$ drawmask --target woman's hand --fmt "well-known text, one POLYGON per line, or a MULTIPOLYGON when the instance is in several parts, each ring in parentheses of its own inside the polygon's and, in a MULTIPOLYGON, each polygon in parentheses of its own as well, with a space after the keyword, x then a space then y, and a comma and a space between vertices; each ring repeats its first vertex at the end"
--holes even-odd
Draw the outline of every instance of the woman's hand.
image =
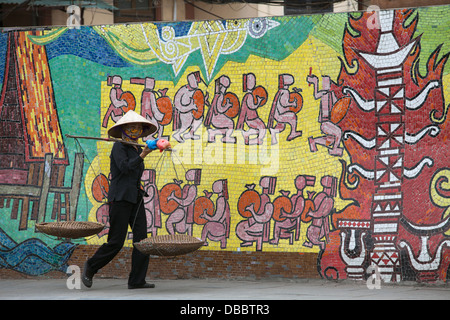
POLYGON ((154 140, 149 140, 145 141, 145 142, 147 146, 150 150, 154 150, 158 149, 162 152, 163 150, 170 149, 171 147, 170 143, 167 140, 158 138, 154 140))
POLYGON ((149 146, 146 146, 141 153, 140 156, 142 159, 146 159, 145 158, 149 153, 151 153, 152 150, 147 147, 149 146))

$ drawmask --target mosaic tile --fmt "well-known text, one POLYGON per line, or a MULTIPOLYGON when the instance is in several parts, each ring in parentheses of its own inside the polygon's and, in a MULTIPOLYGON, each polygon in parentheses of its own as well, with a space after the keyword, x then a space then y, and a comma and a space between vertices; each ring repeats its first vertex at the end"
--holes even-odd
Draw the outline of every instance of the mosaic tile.
MULTIPOLYGON (((200 252, 252 252, 266 254, 317 253, 317 273, 324 278, 365 280, 374 266, 384 281, 431 281, 447 279, 450 218, 448 214, 447 115, 449 95, 448 42, 448 6, 380 11, 378 17, 379 29, 371 25, 372 13, 332 14, 246 19, 94 26, 79 29, 51 28, 47 31, 8 31, 1 34, 1 72, 3 87, 0 105, 0 208, 2 215, 1 267, 33 275, 64 269, 72 245, 59 252, 58 239, 50 239, 35 231, 35 222, 76 219, 106 223, 106 229, 94 237, 83 239, 84 244, 94 247, 106 242, 109 225, 106 198, 96 186, 99 181, 108 189, 110 142, 72 139, 64 134, 107 137, 107 131, 130 108, 159 124, 155 137, 168 139, 176 152, 160 163, 162 153, 154 152, 146 159, 142 185, 155 196, 145 202, 149 236, 173 233, 187 233, 207 242, 200 252), (21 265, 10 249, 22 246, 48 249, 49 255, 40 259, 27 256, 21 265), (52 254, 61 258, 57 267, 48 267, 52 254), (178 190, 178 199, 168 199, 168 189, 178 190), (191 190, 196 197, 184 199, 181 190, 191 190), (76 154, 82 154, 83 165, 76 167, 76 154), (50 181, 45 188, 46 173, 50 181)), ((262 268, 282 270, 299 269, 288 261, 282 265, 258 261, 262 268)), ((132 247, 131 232, 124 246, 132 247)), ((202 267, 209 268, 210 262, 205 260, 202 267)))

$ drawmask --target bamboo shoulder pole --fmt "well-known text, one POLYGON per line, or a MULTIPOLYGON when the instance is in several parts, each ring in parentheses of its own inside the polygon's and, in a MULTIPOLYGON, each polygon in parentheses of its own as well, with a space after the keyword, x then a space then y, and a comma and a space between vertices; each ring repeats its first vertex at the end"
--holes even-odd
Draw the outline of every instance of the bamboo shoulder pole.
MULTIPOLYGON (((101 141, 114 142, 120 142, 126 144, 132 145, 144 148, 146 147, 146 144, 141 144, 136 142, 121 140, 123 139, 111 138, 112 137, 104 138, 99 137, 83 136, 77 136, 66 134, 64 135, 68 138, 83 139, 97 140, 101 141)), ((171 148, 166 148, 168 149, 164 149, 164 151, 175 151, 171 148)))
POLYGON ((113 138, 103 138, 99 137, 81 136, 77 136, 66 134, 65 136, 68 138, 83 139, 96 140, 112 142, 120 142, 126 144, 137 146, 145 148, 147 146, 144 144, 140 144, 136 142, 126 141, 121 139, 113 138))

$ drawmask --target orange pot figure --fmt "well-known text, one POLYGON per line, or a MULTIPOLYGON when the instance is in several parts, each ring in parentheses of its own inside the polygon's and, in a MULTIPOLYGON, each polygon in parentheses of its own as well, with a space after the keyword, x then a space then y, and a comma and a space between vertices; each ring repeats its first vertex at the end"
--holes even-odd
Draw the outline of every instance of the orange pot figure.
POLYGON ((132 93, 127 91, 128 92, 123 92, 120 97, 120 99, 126 102, 126 106, 123 106, 122 109, 124 113, 128 112, 129 110, 133 110, 134 112, 136 105, 136 100, 133 94, 132 93))
POLYGON ((267 102, 268 95, 267 91, 264 87, 260 86, 256 86, 252 92, 253 97, 254 101, 254 104, 259 104, 260 107, 264 106, 267 102), (257 98, 261 98, 262 99, 258 102, 259 99, 257 98))
POLYGON ((351 102, 351 98, 349 97, 343 97, 337 101, 333 107, 332 111, 331 112, 331 121, 335 124, 339 123, 345 116, 346 115, 351 102))
POLYGON ((281 190, 282 195, 276 198, 273 203, 274 207, 273 219, 278 222, 282 222, 286 220, 287 218, 286 214, 290 214, 292 210, 292 205, 291 201, 288 196, 290 192, 282 191, 281 190))
MULTIPOLYGON (((273 237, 270 241, 271 244, 277 245, 280 239, 289 239, 289 244, 293 244, 294 240, 298 241, 300 237, 300 229, 302 221, 301 218, 303 214, 307 214, 311 208, 309 202, 313 202, 310 200, 305 200, 303 193, 304 189, 308 186, 314 186, 315 182, 315 176, 300 175, 295 178, 295 185, 298 192, 289 197, 289 191, 279 191, 283 194, 274 200, 274 218, 275 222, 274 226, 273 237)), ((310 198, 315 192, 308 192, 310 198)))
POLYGON ((212 200, 210 199, 211 193, 209 193, 205 191, 205 196, 200 197, 195 200, 194 207, 194 219, 195 223, 199 225, 203 225, 207 223, 209 221, 202 217, 205 215, 209 215, 207 216, 212 217, 214 213, 214 204, 212 200))
MULTIPOLYGON (((150 77, 144 78, 131 78, 129 83, 144 85, 141 96, 141 115, 145 118, 153 122, 157 127, 157 137, 163 137, 164 127, 172 121, 173 110, 171 99, 167 96, 166 97, 167 89, 163 89, 155 90, 155 79, 150 77)), ((152 136, 156 138, 156 133, 152 136)))
POLYGON ((103 201, 107 199, 107 197, 109 190, 109 182, 107 178, 104 174, 100 174, 94 178, 92 185, 92 194, 94 198, 97 202, 104 203, 96 210, 96 216, 97 222, 104 224, 105 228, 99 233, 96 235, 100 238, 108 234, 109 228, 110 227, 109 220, 109 205, 103 201))
POLYGON ((242 217, 246 218, 250 218, 252 216, 252 212, 248 210, 248 206, 253 205, 253 210, 258 211, 260 207, 261 201, 260 195, 257 191, 253 190, 251 186, 245 186, 250 189, 243 192, 240 197, 238 201, 238 211, 242 217))
POLYGON ((309 200, 308 198, 305 202, 304 208, 301 214, 301 221, 305 223, 311 222, 312 218, 310 215, 309 217, 309 212, 314 211, 315 211, 315 206, 313 201, 311 197, 309 200))
POLYGON ((256 241, 256 250, 261 252, 263 243, 269 241, 270 227, 270 223, 274 210, 274 206, 271 202, 269 194, 273 194, 276 186, 276 178, 266 176, 261 178, 260 185, 262 188, 262 193, 261 195, 254 190, 255 184, 247 185, 246 186, 248 190, 244 191, 238 202, 238 210, 242 216, 249 216, 248 219, 239 222, 236 227, 236 236, 243 241, 240 247, 245 247, 253 245, 256 241))
POLYGON ((237 96, 231 92, 226 92, 230 85, 230 79, 224 75, 216 80, 215 85, 215 91, 213 99, 205 118, 204 124, 208 132, 208 142, 215 142, 215 137, 219 135, 223 136, 222 141, 224 143, 236 143, 236 138, 231 136, 234 129, 234 123, 233 118, 236 117, 239 111, 239 101, 237 96))
POLYGON ((193 96, 193 100, 195 105, 197 108, 197 110, 193 110, 193 118, 197 120, 203 117, 205 102, 205 97, 202 91, 198 89, 199 90, 196 90, 193 96))
POLYGON ((302 95, 298 92, 291 92, 289 96, 290 97, 289 102, 290 103, 294 103, 295 105, 296 106, 289 107, 289 110, 295 113, 297 113, 301 111, 303 104, 303 99, 302 95))
POLYGON ((231 92, 227 92, 224 97, 224 100, 222 106, 224 106, 228 100, 230 104, 231 102, 231 107, 225 112, 226 116, 232 119, 236 117, 238 115, 240 104, 237 95, 231 92))
POLYGON ((109 182, 107 178, 104 174, 100 174, 93 180, 92 187, 92 194, 94 198, 97 202, 102 202, 105 198, 106 200, 109 190, 109 182))
POLYGON ((170 209, 175 208, 166 221, 166 228, 169 234, 175 234, 176 232, 182 234, 186 233, 192 236, 192 230, 194 222, 194 213, 195 201, 197 197, 197 187, 200 183, 201 177, 201 169, 191 169, 186 172, 185 177, 188 182, 192 182, 184 185, 180 193, 173 192, 166 197, 167 202, 172 201, 170 209))
POLYGON ((169 195, 174 195, 177 197, 181 197, 182 193, 181 186, 177 183, 172 183, 164 185, 160 192, 159 198, 160 206, 161 211, 166 214, 170 214, 175 211, 178 207, 178 204, 173 200, 168 200, 169 195))
POLYGON ((236 130, 241 130, 244 138, 244 143, 248 145, 251 144, 262 144, 266 133, 266 126, 259 116, 257 110, 258 108, 263 106, 267 101, 268 96, 266 90, 260 86, 256 87, 256 76, 252 73, 243 75, 243 87, 245 94, 242 100, 241 108, 236 126, 236 130), (244 125, 247 125, 249 129, 245 131, 244 125), (250 139, 251 135, 256 135, 256 138, 250 139))
POLYGON ((164 126, 168 124, 172 121, 173 113, 173 108, 171 99, 167 96, 163 96, 156 99, 156 102, 158 110, 163 114, 163 117, 161 121, 160 120, 160 125, 164 126))

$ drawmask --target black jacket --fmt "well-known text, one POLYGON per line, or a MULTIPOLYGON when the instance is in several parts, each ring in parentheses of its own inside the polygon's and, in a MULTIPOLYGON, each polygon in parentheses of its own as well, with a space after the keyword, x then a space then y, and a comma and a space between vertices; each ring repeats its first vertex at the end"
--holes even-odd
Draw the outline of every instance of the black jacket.
POLYGON ((143 159, 139 156, 142 150, 139 146, 137 151, 133 146, 124 144, 120 142, 115 142, 112 149, 110 157, 110 168, 111 176, 110 187, 108 195, 108 202, 119 201, 127 201, 133 203, 137 203, 141 180, 144 169, 143 159))

